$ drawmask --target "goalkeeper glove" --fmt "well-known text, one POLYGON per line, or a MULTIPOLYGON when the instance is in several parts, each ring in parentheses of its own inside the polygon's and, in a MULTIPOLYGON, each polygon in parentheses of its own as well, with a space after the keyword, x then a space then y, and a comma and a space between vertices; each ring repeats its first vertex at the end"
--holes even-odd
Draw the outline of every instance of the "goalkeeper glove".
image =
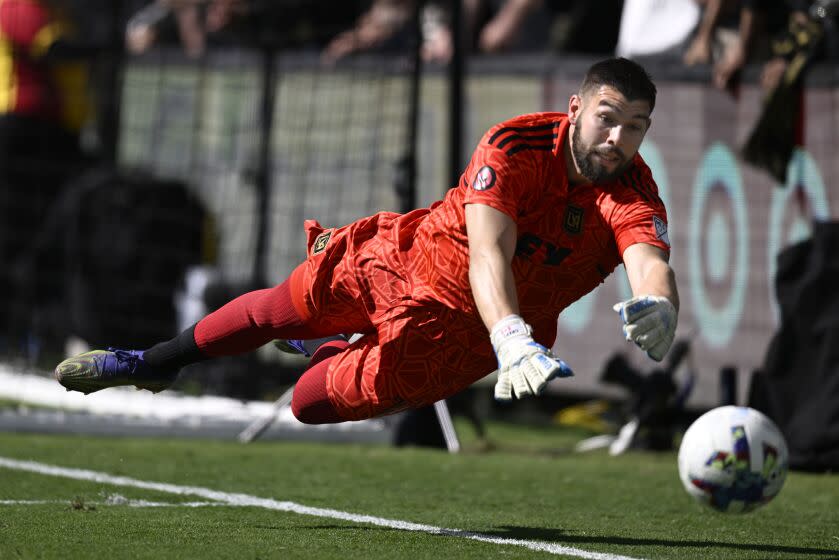
POLYGON ((495 386, 495 399, 502 401, 512 400, 514 394, 516 398, 540 394, 549 380, 555 377, 568 377, 574 374, 565 362, 555 357, 549 349, 535 342, 531 335, 532 330, 519 315, 509 315, 496 323, 491 330, 490 338, 498 360, 498 380, 495 386))
POLYGON ((635 297, 614 305, 613 309, 619 313, 624 322, 623 331, 626 339, 633 342, 647 353, 649 357, 656 361, 661 361, 668 351, 674 339, 677 322, 677 313, 673 304, 666 298, 659 296, 648 295, 635 297))

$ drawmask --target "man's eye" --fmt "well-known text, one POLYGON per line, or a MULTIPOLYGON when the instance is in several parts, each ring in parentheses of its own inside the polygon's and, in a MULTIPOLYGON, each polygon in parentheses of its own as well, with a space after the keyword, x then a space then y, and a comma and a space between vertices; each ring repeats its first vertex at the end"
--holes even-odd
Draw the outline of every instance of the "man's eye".
POLYGON ((612 118, 605 115, 600 115, 600 121, 606 124, 610 124, 614 122, 612 118))

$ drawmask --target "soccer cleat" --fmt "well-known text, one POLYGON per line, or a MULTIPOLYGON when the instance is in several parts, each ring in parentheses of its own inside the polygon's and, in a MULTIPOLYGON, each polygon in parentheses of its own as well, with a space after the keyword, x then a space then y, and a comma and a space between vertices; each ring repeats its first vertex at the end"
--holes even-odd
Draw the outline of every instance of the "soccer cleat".
POLYGON ((55 379, 69 391, 74 390, 87 394, 110 387, 133 385, 140 389, 147 389, 156 393, 168 388, 174 381, 177 376, 177 371, 160 371, 147 364, 143 358, 143 351, 133 350, 123 350, 111 348, 107 350, 93 350, 63 361, 55 368, 55 379))
POLYGON ((316 352, 319 347, 325 343, 338 340, 343 341, 348 341, 348 336, 340 334, 320 338, 304 340, 298 339, 277 339, 273 341, 274 346, 278 349, 286 353, 293 354, 301 354, 306 357, 310 357, 316 352))
POLYGON ((311 354, 309 353, 304 345, 304 341, 297 339, 278 339, 273 342, 274 346, 285 353, 294 354, 301 354, 307 357, 311 357, 311 354))

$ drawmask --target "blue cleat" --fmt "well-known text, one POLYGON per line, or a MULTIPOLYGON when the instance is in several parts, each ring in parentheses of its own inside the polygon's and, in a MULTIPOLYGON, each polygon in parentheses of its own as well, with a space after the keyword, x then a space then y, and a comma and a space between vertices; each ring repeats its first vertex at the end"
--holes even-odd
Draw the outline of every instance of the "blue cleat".
POLYGON ((285 353, 302 355, 306 357, 311 357, 323 343, 339 340, 344 341, 348 341, 348 336, 340 334, 320 338, 304 340, 298 339, 277 339, 273 341, 274 346, 285 353))
POLYGON ((133 385, 140 389, 147 389, 156 393, 168 388, 177 377, 178 371, 160 371, 147 364, 143 358, 144 351, 134 350, 123 350, 111 348, 107 350, 96 350, 84 353, 61 362, 55 369, 55 379, 69 391, 74 390, 87 394, 110 387, 133 385))
POLYGON ((301 354, 307 357, 311 357, 311 355, 304 345, 304 341, 299 339, 278 339, 274 341, 274 346, 285 353, 294 354, 301 354))

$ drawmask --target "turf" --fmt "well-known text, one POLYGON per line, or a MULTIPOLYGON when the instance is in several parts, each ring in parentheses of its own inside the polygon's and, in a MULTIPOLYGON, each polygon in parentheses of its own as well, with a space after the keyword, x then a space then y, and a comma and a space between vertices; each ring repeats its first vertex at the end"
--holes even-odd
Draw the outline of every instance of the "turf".
MULTIPOLYGON (((244 445, 228 442, 0 434, 0 457, 94 470, 143 480, 197 486, 361 514, 470 531, 489 536, 549 542, 584 550, 643 558, 759 559, 839 558, 839 480, 836 476, 792 473, 777 500, 749 515, 719 515, 692 502, 678 482, 674 453, 629 453, 613 459, 602 452, 575 454, 565 451, 580 434, 563 430, 490 425, 490 435, 497 444, 486 447, 467 436, 466 451, 456 456, 429 449, 399 449, 383 446, 337 445, 266 442, 244 445)), ((307 558, 558 558, 551 554, 522 548, 250 507, 223 505, 200 507, 136 507, 108 503, 116 494, 129 499, 179 503, 202 499, 0 468, 0 500, 47 500, 49 504, 0 504, 0 558, 307 558)))

